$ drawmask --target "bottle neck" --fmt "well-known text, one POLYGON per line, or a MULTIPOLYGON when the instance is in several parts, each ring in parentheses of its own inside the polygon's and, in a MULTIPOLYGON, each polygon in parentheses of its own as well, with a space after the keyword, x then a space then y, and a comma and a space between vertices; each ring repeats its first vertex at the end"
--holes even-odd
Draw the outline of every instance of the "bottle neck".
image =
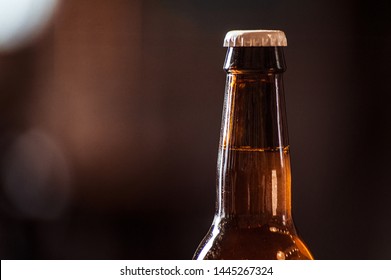
POLYGON ((225 66, 227 73, 226 90, 218 162, 218 190, 217 213, 220 218, 228 218, 233 219, 242 227, 253 227, 273 223, 286 226, 292 224, 291 217, 291 179, 289 149, 282 76, 285 69, 285 65, 281 47, 276 47, 260 48, 232 48, 228 50, 225 66))

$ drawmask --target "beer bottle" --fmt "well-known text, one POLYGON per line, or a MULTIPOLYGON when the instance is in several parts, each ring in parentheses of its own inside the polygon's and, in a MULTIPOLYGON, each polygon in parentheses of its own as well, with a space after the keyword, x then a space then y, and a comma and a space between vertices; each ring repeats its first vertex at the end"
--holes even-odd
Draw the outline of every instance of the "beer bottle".
POLYGON ((297 234, 291 215, 291 182, 290 155, 284 97, 283 74, 286 69, 283 50, 287 43, 284 32, 276 30, 250 30, 246 31, 229 31, 225 37, 224 46, 228 47, 224 67, 227 75, 217 167, 217 191, 216 212, 212 226, 194 254, 194 259, 312 259, 312 255, 297 234))

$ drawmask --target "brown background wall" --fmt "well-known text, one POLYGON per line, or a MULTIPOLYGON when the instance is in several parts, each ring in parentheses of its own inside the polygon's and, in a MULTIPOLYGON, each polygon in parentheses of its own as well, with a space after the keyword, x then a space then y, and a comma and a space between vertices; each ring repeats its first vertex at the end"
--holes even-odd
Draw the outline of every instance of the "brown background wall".
POLYGON ((22 49, 0 54, 0 254, 2 258, 79 259, 189 259, 211 223, 214 211, 215 170, 225 78, 222 66, 225 56, 222 40, 228 29, 283 29, 289 38, 286 56, 288 67, 285 82, 293 172, 293 213, 300 233, 318 259, 391 259, 390 192, 389 173, 391 109, 389 76, 390 52, 389 12, 381 1, 366 3, 362 1, 237 1, 70 0, 64 1, 50 25, 40 38, 22 49))

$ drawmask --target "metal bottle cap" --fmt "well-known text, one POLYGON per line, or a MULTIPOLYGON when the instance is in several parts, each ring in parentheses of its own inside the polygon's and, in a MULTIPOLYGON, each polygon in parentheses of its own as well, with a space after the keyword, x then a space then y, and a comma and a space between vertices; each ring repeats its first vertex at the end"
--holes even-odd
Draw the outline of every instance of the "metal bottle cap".
POLYGON ((224 47, 259 47, 282 46, 287 46, 287 40, 284 32, 279 30, 234 30, 228 32, 225 37, 224 42, 224 47))

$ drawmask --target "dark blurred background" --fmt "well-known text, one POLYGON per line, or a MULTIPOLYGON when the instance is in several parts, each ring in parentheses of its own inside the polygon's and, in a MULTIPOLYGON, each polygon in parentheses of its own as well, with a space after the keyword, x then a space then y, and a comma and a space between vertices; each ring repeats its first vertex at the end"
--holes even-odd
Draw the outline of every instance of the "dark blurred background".
POLYGON ((0 95, 0 257, 7 259, 189 259, 211 224, 214 212, 216 162, 225 80, 222 68, 226 50, 221 46, 225 33, 232 29, 283 29, 289 38, 286 53, 288 69, 284 77, 292 156, 293 182, 293 214, 300 233, 317 259, 391 259, 391 209, 390 156, 391 124, 390 51, 391 47, 389 11, 385 1, 290 1, 286 0, 242 1, 66 0, 53 7, 54 15, 25 36, 22 29, 33 25, 24 20, 14 39, 5 37, 5 24, 0 29, 0 95))

